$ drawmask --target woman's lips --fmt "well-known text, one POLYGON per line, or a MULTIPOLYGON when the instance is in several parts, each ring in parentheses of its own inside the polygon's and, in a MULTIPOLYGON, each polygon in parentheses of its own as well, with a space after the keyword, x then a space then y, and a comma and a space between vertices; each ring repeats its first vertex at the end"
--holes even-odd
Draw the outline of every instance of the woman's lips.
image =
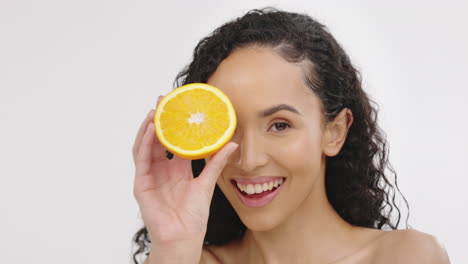
MULTIPOLYGON (((256 208, 265 206, 271 202, 280 192, 283 188, 286 178, 282 177, 273 177, 276 179, 283 179, 283 181, 278 187, 274 187, 273 189, 268 191, 264 191, 261 193, 257 193, 249 195, 247 193, 243 192, 238 188, 235 180, 230 180, 237 195, 243 204, 249 207, 256 208)), ((257 184, 264 183, 266 178, 262 178, 264 181, 257 181, 257 184)), ((260 177, 256 178, 260 180, 260 177)))

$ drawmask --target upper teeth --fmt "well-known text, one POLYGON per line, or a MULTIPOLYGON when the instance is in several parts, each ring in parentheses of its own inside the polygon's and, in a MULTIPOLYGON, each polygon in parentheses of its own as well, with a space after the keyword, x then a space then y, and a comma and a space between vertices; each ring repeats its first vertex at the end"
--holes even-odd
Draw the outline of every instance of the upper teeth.
POLYGON ((248 194, 253 194, 260 193, 266 191, 271 190, 275 187, 278 187, 283 181, 282 177, 281 179, 267 183, 259 184, 248 184, 244 185, 244 184, 237 183, 238 188, 242 191, 248 194))

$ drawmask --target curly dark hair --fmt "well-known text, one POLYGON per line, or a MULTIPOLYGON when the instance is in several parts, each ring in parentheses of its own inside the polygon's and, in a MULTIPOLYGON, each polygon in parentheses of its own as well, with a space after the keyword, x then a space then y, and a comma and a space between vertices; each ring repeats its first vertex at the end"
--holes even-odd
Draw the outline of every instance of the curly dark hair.
MULTIPOLYGON (((306 14, 282 11, 272 7, 250 10, 244 15, 222 25, 198 43, 193 54, 193 61, 176 76, 174 87, 196 82, 206 82, 221 62, 235 50, 243 47, 254 46, 272 48, 286 60, 293 63, 308 62, 305 84, 322 100, 326 122, 332 121, 343 108, 351 109, 354 121, 349 129, 346 140, 340 152, 335 156, 326 158, 325 184, 328 200, 340 216, 352 225, 380 229, 397 229, 400 223, 401 213, 395 201, 395 188, 401 193, 398 187, 396 174, 388 160, 388 149, 385 133, 378 127, 377 120, 378 106, 362 89, 361 74, 351 63, 348 56, 326 27, 306 14), (394 187, 386 176, 386 168, 394 175, 394 187), (391 219, 393 209, 397 209, 397 219, 391 219)), ((222 245, 242 237, 246 228, 218 186, 216 185, 210 208, 207 231, 204 241, 204 245, 222 245)), ((134 241, 139 247, 132 258, 137 264, 136 255, 145 252, 148 256, 151 242, 146 228, 142 227, 134 236, 134 241)), ((194 177, 198 176, 205 165, 204 160, 192 160, 192 166, 194 177)), ((408 216, 405 221, 408 229, 409 208, 408 201, 402 196, 408 210, 408 216)))

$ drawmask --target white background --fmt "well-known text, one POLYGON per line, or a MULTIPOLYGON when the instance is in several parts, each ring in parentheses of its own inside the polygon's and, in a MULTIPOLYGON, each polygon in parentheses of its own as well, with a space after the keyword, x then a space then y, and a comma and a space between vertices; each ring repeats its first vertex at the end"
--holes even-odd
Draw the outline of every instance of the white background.
POLYGON ((154 107, 157 96, 171 91, 175 74, 191 60, 192 51, 199 40, 221 24, 242 14, 250 9, 270 5, 291 11, 306 12, 325 24, 343 46, 363 76, 364 88, 380 105, 380 123, 387 135, 390 146, 390 159, 398 174, 399 187, 410 203, 410 224, 416 229, 434 235, 446 246, 452 263, 466 263, 467 172, 468 152, 467 83, 468 70, 467 1, 341 1, 121 1, 99 0, 67 1, 36 1, 0 0, 0 263, 129 263, 132 251, 131 238, 142 224, 137 204, 132 195, 134 170, 131 149, 137 129, 149 110, 154 107))

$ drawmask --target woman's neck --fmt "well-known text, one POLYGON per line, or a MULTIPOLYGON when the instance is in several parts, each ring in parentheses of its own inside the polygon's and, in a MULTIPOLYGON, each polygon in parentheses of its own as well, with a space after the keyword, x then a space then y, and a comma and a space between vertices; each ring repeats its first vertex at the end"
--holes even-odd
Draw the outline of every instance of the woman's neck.
POLYGON ((316 182, 313 190, 296 211, 283 222, 271 230, 265 231, 254 231, 247 229, 241 243, 248 259, 248 263, 266 263, 270 264, 279 263, 304 263, 308 260, 313 260, 319 263, 326 263, 341 257, 339 249, 343 249, 342 253, 350 252, 352 249, 349 242, 353 239, 353 226, 342 219, 336 212, 326 198, 325 189, 323 180, 316 182))

